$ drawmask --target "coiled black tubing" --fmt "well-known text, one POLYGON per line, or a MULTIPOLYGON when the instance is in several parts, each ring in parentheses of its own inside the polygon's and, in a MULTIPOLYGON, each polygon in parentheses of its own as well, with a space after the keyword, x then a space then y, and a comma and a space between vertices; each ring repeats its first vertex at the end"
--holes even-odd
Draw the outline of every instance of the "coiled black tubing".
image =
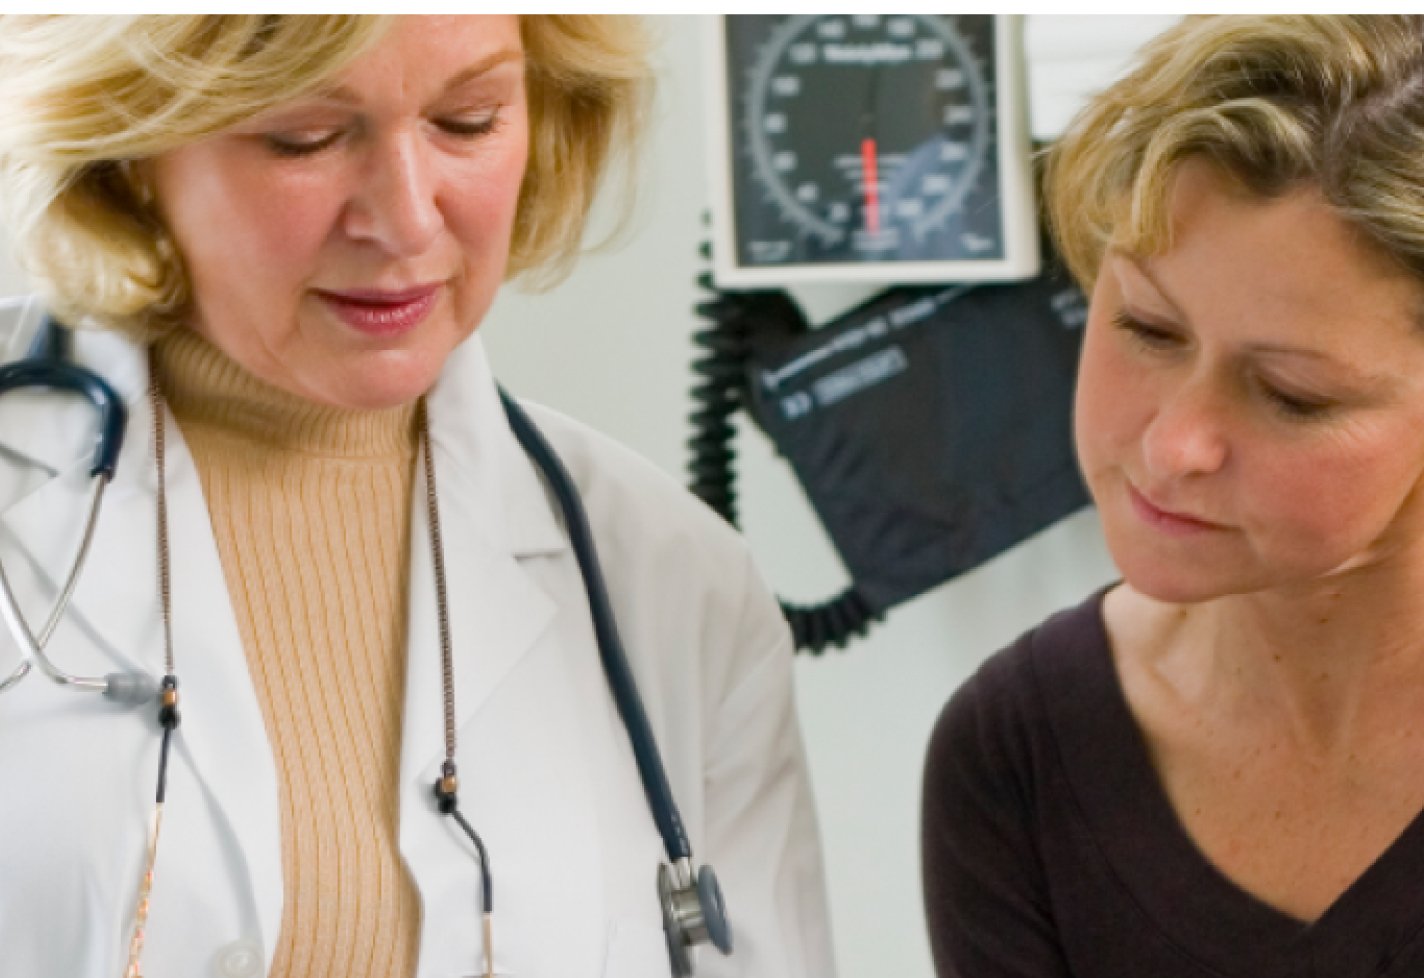
MULTIPOLYGON (((694 408, 689 417, 693 433, 688 441, 690 490, 732 525, 738 527, 734 414, 748 404, 748 362, 754 330, 804 331, 809 329, 800 308, 783 290, 723 290, 716 287, 710 270, 711 244, 704 239, 699 250, 702 266, 697 277, 699 300, 694 308, 705 325, 692 335, 698 351, 691 365, 695 378, 691 393, 694 408)), ((797 650, 819 655, 828 647, 843 648, 854 637, 863 636, 883 616, 872 609, 853 584, 838 595, 817 604, 794 604, 781 599, 781 609, 791 628, 797 650)))

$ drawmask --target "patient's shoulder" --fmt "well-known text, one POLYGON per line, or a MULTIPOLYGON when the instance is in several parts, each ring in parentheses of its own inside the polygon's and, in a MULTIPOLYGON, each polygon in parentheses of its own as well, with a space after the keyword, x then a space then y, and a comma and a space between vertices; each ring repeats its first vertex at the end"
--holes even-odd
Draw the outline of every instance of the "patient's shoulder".
POLYGON ((1102 591, 1080 604, 1052 616, 988 659, 952 696, 940 714, 931 737, 926 769, 927 789, 936 780, 986 779, 1006 788, 1017 783, 1017 790, 1028 791, 1031 783, 1049 776, 1049 768, 1057 763, 1065 710, 1072 711, 1112 692, 1112 667, 1102 620, 1102 591))

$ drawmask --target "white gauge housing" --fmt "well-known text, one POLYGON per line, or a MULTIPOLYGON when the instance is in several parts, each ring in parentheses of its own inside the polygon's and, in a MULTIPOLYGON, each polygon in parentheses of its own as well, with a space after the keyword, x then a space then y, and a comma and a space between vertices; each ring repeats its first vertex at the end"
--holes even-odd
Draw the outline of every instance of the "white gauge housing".
MULTIPOLYGON (((711 150, 713 272, 718 286, 738 289, 821 282, 912 283, 1003 281, 1031 278, 1039 272, 1040 252, 1022 61, 1022 17, 1000 15, 806 15, 767 19, 754 51, 735 51, 728 38, 733 16, 710 17, 706 47, 711 150), (855 114, 854 85, 837 85, 839 71, 901 73, 889 98, 883 91, 874 98, 874 132, 898 128, 900 143, 879 160, 874 140, 855 142, 871 110, 855 114), (988 38, 993 51, 976 51, 959 25, 973 21, 976 37, 988 38), (826 135, 825 119, 847 130, 840 142, 826 135), (886 102, 918 110, 895 113, 886 102)), ((870 77, 848 73, 848 82, 870 77)))

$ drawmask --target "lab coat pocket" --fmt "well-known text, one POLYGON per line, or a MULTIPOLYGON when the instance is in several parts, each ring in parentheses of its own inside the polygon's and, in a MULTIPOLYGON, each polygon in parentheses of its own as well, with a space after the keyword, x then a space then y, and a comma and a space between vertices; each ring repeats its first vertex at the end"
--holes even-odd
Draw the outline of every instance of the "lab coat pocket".
POLYGON ((604 978, 667 978, 672 973, 664 932, 660 925, 655 925, 640 919, 620 918, 612 921, 609 926, 607 950, 603 972, 604 978))

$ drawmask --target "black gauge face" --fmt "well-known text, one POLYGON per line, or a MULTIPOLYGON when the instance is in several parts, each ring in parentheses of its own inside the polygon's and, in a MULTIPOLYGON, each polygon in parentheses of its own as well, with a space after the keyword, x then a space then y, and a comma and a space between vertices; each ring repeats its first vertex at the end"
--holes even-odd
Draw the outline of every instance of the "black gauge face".
POLYGON ((745 267, 854 262, 990 261, 1004 258, 1004 228, 997 180, 994 17, 921 15, 726 16, 725 20, 735 230, 739 264, 745 267))

